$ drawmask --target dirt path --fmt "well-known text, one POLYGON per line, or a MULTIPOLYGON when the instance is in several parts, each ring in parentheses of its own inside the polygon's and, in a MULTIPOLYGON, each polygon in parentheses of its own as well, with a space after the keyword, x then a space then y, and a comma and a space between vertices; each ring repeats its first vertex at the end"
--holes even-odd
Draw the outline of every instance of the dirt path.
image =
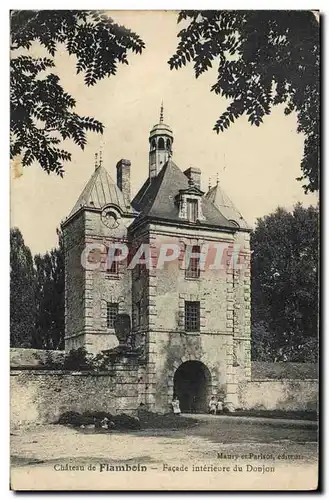
POLYGON ((235 419, 204 419, 199 426, 178 431, 162 430, 151 430, 98 434, 93 430, 83 430, 54 425, 25 428, 15 431, 11 437, 12 470, 11 475, 12 487, 16 489, 42 489, 51 487, 55 489, 85 488, 108 489, 154 488, 159 484, 166 489, 191 489, 210 485, 210 489, 229 488, 238 488, 240 484, 254 488, 262 488, 265 482, 275 488, 282 483, 289 485, 298 478, 298 485, 315 484, 317 471, 316 459, 317 455, 316 432, 312 427, 287 424, 257 425, 253 422, 242 422, 235 419), (230 470, 212 471, 192 470, 197 467, 219 467, 230 470), (125 467, 126 471, 106 471, 101 465, 125 467), (263 471, 246 470, 248 464, 252 467, 263 467, 263 471), (148 470, 132 472, 129 467, 143 467, 148 470), (172 471, 176 467, 188 467, 188 470, 172 471), (288 455, 293 456, 292 460, 283 458, 288 455), (266 472, 267 467, 275 470, 266 472), (235 471, 233 467, 242 467, 235 471))

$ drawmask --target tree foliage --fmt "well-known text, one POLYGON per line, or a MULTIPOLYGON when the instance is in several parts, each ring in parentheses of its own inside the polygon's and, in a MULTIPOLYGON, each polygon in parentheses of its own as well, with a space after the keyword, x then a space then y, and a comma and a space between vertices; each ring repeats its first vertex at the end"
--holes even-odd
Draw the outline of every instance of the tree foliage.
POLYGON ((141 53, 145 45, 140 37, 130 30, 115 23, 110 17, 97 11, 62 10, 24 11, 11 12, 11 72, 10 81, 11 116, 10 120, 11 142, 10 154, 12 158, 21 154, 23 166, 28 166, 37 161, 47 173, 54 172, 62 176, 64 172, 63 161, 71 161, 71 154, 60 146, 65 139, 70 139, 83 150, 87 142, 86 131, 103 133, 104 127, 102 123, 91 117, 81 116, 75 112, 76 100, 63 89, 59 77, 55 73, 55 56, 59 43, 64 45, 69 54, 75 56, 77 73, 83 73, 85 85, 91 86, 101 79, 115 75, 119 64, 128 64, 127 52, 141 53), (35 57, 31 54, 34 42, 39 43, 48 53, 49 57, 35 57))
POLYGON ((47 349, 64 349, 64 255, 61 235, 59 235, 59 247, 51 250, 44 255, 36 255, 34 261, 30 250, 24 243, 23 237, 19 229, 15 228, 10 232, 11 254, 10 263, 11 267, 10 274, 10 343, 11 347, 29 347, 47 349))
POLYGON ((35 329, 35 271, 33 265, 33 259, 30 250, 24 243, 23 236, 18 228, 12 228, 10 231, 10 344, 14 347, 31 347, 35 329))
POLYGON ((228 128, 236 119, 245 114, 252 125, 259 126, 263 121, 264 116, 270 114, 273 106, 284 103, 284 111, 286 115, 296 111, 298 122, 298 132, 305 134, 304 153, 301 166, 303 174, 298 180, 305 180, 305 192, 318 190, 319 184, 318 176, 319 168, 319 92, 320 76, 319 23, 312 11, 237 11, 180 11, 178 22, 185 21, 188 25, 177 34, 180 39, 176 52, 169 60, 170 69, 178 69, 189 63, 193 63, 196 79, 215 64, 218 65, 217 80, 210 89, 218 95, 227 98, 230 102, 227 108, 214 125, 214 130, 218 133, 228 128))
POLYGON ((65 328, 64 321, 65 314, 64 309, 64 255, 62 238, 59 239, 59 247, 51 250, 44 255, 36 255, 34 260, 36 271, 36 330, 35 343, 34 347, 49 349, 64 349, 64 332, 65 328))
POLYGON ((313 361, 317 358, 318 335, 318 257, 319 235, 318 209, 314 207, 304 208, 298 203, 291 213, 279 207, 276 212, 257 221, 257 226, 251 238, 252 258, 252 297, 253 359, 267 361, 313 361))

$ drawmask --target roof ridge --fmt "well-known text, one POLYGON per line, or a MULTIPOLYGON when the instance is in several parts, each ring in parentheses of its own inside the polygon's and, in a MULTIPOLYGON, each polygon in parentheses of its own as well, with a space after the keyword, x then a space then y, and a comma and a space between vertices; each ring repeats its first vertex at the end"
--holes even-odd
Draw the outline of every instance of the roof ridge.
POLYGON ((168 159, 166 163, 165 163, 160 171, 156 177, 153 181, 153 182, 158 184, 154 184, 154 190, 155 196, 153 193, 153 200, 152 197, 150 198, 151 202, 151 204, 147 203, 146 206, 148 212, 152 210, 153 206, 156 201, 156 196, 163 180, 165 174, 169 165, 170 159, 168 159))
POLYGON ((138 203, 142 203, 141 202, 143 199, 147 191, 147 187, 150 185, 149 178, 146 180, 148 181, 146 189, 142 193, 139 199, 138 198, 138 203))
POLYGON ((72 215, 83 206, 85 206, 87 195, 86 197, 87 192, 87 188, 89 187, 88 191, 91 192, 94 186, 96 179, 95 175, 96 169, 85 185, 81 193, 71 211, 69 215, 69 217, 72 215), (79 204, 77 203, 81 200, 82 203, 79 204))
MULTIPOLYGON (((90 194, 88 195, 91 195, 93 190, 96 183, 98 170, 104 167, 100 166, 99 166, 94 170, 94 174, 93 172, 91 179, 93 179, 93 183, 92 181, 90 189, 90 194)), ((96 194, 99 202, 98 192, 96 188, 96 194)), ((86 201, 87 203, 87 200, 86 201)))

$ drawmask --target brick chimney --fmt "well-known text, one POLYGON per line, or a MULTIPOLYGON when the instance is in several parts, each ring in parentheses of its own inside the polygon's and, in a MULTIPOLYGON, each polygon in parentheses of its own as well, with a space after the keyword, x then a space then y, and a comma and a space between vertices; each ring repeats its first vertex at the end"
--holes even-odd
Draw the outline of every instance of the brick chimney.
POLYGON ((188 179, 191 179, 197 188, 201 189, 201 171, 199 168, 193 167, 191 167, 184 171, 184 173, 188 179))
POLYGON ((116 164, 117 172, 117 185, 122 192, 123 193, 126 205, 129 206, 131 199, 130 173, 130 169, 131 163, 128 159, 122 159, 116 164))

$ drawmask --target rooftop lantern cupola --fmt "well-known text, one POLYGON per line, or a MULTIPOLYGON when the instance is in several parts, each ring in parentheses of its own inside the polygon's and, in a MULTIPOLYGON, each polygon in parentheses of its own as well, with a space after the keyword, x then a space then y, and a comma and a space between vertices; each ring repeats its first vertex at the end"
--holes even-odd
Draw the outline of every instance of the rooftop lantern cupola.
POLYGON ((150 180, 156 177, 164 165, 172 155, 173 133, 170 127, 163 122, 163 104, 162 102, 160 112, 160 118, 159 123, 155 125, 150 132, 149 141, 150 145, 149 160, 149 176, 150 180))

